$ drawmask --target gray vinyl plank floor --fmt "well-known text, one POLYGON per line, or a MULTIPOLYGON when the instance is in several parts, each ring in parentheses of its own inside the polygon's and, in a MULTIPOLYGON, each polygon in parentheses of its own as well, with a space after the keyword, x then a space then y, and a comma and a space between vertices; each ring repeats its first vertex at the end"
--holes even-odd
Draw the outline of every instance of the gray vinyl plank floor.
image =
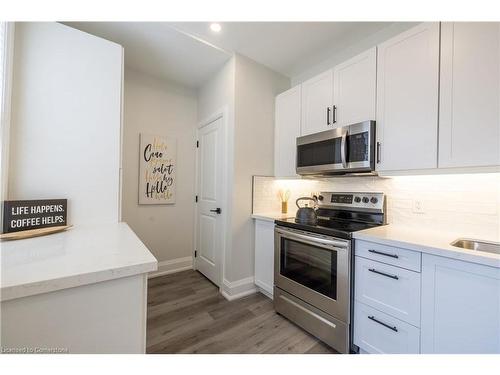
POLYGON ((294 353, 327 354, 336 352, 331 348, 275 312, 271 300, 259 293, 229 302, 220 294, 217 287, 197 271, 190 270, 149 279, 148 286, 147 349, 147 353, 163 353, 167 354, 184 353, 239 353, 243 354, 274 353, 294 353))

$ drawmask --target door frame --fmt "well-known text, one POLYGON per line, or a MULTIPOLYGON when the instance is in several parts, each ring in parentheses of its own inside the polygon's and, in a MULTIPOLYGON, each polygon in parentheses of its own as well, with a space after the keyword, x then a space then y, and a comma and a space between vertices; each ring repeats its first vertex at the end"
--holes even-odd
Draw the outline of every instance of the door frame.
MULTIPOLYGON (((218 265, 217 286, 221 289, 225 273, 225 262, 227 230, 229 217, 228 191, 228 171, 229 167, 228 152, 228 107, 224 106, 198 123, 196 129, 196 141, 199 141, 199 135, 200 129, 219 119, 222 119, 222 139, 223 139, 221 155, 222 155, 222 196, 219 205, 224 215, 221 223, 223 233, 221 242, 222 246, 217 255, 220 260, 220 265, 218 265)), ((193 244, 192 254, 193 264, 193 269, 197 270, 195 253, 197 244, 198 230, 198 205, 195 201, 194 208, 194 221, 193 244)), ((195 196, 199 195, 199 147, 196 147, 195 164, 195 196)))

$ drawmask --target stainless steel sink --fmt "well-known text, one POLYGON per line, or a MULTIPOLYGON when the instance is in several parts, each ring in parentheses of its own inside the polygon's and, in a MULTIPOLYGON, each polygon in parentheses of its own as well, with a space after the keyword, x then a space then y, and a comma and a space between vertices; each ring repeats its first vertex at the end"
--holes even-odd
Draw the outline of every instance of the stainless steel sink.
POLYGON ((500 243, 496 242, 484 241, 472 239, 463 238, 459 238, 451 243, 451 245, 459 248, 476 251, 487 252, 496 254, 500 254, 500 243))

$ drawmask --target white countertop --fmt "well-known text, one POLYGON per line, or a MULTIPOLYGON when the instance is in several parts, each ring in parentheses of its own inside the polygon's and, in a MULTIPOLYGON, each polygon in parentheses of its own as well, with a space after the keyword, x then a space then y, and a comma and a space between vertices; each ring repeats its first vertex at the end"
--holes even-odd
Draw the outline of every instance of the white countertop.
POLYGON ((268 221, 274 222, 276 220, 291 218, 295 217, 295 214, 291 214, 289 213, 285 214, 279 213, 255 213, 250 216, 254 219, 268 221))
POLYGON ((79 225, 62 232, 41 237, 12 241, 4 241, 0 243, 1 269, 1 279, 0 300, 3 301, 33 295, 145 273, 157 270, 157 260, 135 234, 125 222, 108 224, 79 225))
MULTIPOLYGON (((500 268, 500 254, 496 254, 458 248, 450 245, 451 242, 458 238, 467 237, 452 233, 434 232, 430 230, 408 228, 392 225, 386 225, 353 233, 354 238, 407 249, 421 252, 489 266, 500 268)), ((479 240, 485 240, 498 241, 498 239, 492 238, 473 238, 479 240)))

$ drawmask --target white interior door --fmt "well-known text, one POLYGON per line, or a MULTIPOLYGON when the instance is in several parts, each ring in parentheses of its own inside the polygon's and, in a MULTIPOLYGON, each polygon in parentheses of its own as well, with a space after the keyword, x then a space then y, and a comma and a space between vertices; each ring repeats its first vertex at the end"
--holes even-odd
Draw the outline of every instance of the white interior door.
POLYGON ((224 240, 224 229, 225 207, 223 198, 224 144, 224 117, 219 117, 198 129, 198 133, 199 147, 198 145, 197 192, 198 200, 196 210, 195 268, 218 286, 220 286, 224 240))

